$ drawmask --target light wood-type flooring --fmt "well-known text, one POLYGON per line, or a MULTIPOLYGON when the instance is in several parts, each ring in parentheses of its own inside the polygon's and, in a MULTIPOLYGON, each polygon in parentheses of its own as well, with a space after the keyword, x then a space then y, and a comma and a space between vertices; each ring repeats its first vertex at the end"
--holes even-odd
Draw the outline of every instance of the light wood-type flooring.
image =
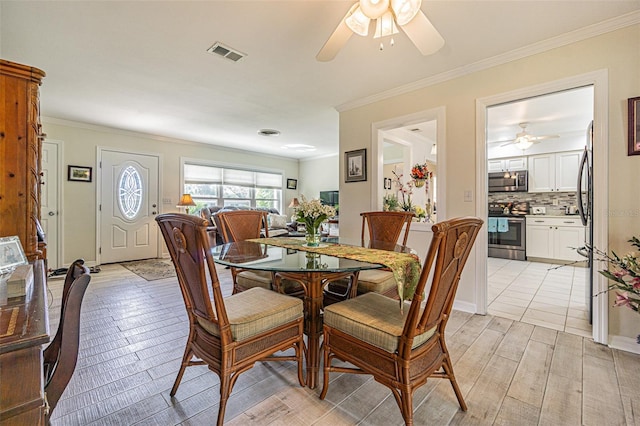
MULTIPOLYGON (((432 379, 415 393, 415 425, 473 424, 481 425, 640 425, 640 356, 593 343, 590 339, 535 325, 492 316, 482 316, 454 311, 447 327, 448 344, 457 377, 469 408, 466 413, 460 410, 449 382, 432 379)), ((219 380, 215 374, 200 366, 188 368, 176 396, 171 399, 169 392, 178 370, 188 330, 182 299, 175 278, 148 282, 118 265, 103 265, 101 273, 93 274, 83 305, 80 355, 75 373, 53 416, 52 425, 210 425, 215 423, 219 398, 219 380)), ((333 374, 326 401, 318 400, 320 389, 301 388, 296 380, 294 364, 257 363, 254 368, 241 375, 228 402, 225 423, 231 425, 402 425, 402 419, 391 392, 368 376, 333 374)), ((49 280, 52 301, 50 309, 52 335, 57 325, 62 278, 49 280)), ((227 295, 231 291, 229 270, 220 269, 219 274, 227 295)))

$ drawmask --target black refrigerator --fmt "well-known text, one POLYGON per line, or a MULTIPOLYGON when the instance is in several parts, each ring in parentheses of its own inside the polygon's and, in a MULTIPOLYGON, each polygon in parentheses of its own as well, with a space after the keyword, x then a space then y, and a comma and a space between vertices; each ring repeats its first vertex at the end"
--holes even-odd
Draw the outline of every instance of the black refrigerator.
POLYGON ((592 323, 593 317, 593 270, 594 266, 593 241, 593 120, 588 127, 586 137, 586 143, 579 167, 577 181, 577 192, 576 197, 579 214, 581 218, 582 223, 585 227, 585 239, 584 246, 577 249, 578 253, 586 258, 588 270, 586 276, 586 282, 585 301, 589 311, 589 322, 592 323))

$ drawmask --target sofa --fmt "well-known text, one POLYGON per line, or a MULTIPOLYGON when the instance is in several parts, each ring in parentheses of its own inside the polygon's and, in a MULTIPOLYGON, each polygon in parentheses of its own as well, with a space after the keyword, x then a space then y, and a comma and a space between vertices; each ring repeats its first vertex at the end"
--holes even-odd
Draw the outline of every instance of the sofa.
MULTIPOLYGON (((217 230, 215 215, 220 211, 243 210, 248 209, 244 207, 235 207, 229 206, 223 207, 214 205, 212 206, 205 206, 200 211, 200 216, 209 222, 208 231, 210 242, 212 246, 219 245, 223 243, 220 233, 217 230)), ((287 216, 280 214, 277 209, 254 208, 253 210, 265 211, 268 213, 267 218, 269 237, 277 237, 288 236, 290 231, 296 231, 287 224, 287 216)))

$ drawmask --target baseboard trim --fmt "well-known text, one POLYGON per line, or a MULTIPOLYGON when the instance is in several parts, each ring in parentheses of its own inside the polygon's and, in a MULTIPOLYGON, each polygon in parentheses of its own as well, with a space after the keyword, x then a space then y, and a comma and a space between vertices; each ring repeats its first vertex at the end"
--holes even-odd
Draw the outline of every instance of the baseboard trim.
POLYGON ((616 349, 625 351, 637 354, 640 354, 640 344, 637 343, 636 339, 632 338, 614 335, 615 336, 610 336, 609 343, 609 347, 616 349))
POLYGON ((477 313, 477 308, 476 304, 469 302, 467 302, 455 300, 453 305, 453 309, 457 310, 474 314, 477 313))

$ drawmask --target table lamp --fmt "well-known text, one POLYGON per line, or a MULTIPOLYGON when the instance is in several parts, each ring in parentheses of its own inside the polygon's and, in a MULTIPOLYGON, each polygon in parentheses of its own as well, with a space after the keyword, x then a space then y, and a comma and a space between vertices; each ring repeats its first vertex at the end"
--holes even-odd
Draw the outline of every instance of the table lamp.
POLYGON ((189 207, 191 206, 195 206, 196 204, 192 198, 190 194, 183 194, 178 203, 175 207, 180 207, 178 208, 184 207, 186 211, 186 214, 189 214, 189 207))
MULTIPOLYGON (((292 208, 294 209, 298 207, 299 206, 299 202, 298 198, 293 198, 290 203, 288 207, 288 208, 292 208)), ((291 218, 291 221, 295 223, 296 221, 296 216, 295 211, 291 218)))

